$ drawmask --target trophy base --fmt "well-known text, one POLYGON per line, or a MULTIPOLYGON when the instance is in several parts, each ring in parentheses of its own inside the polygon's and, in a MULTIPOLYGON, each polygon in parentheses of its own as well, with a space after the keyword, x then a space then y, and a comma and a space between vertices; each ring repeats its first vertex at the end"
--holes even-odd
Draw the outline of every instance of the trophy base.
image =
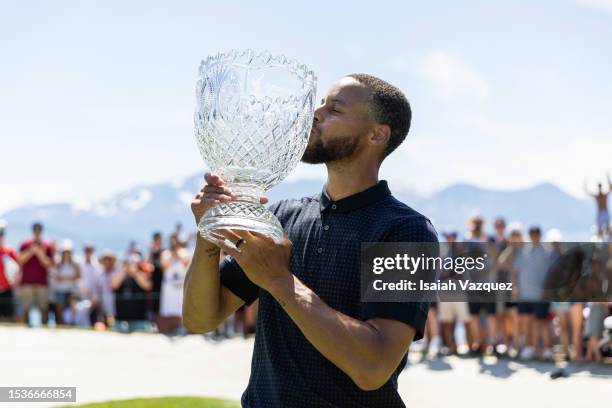
POLYGON ((230 201, 232 202, 222 203, 217 205, 206 212, 201 219, 198 225, 199 232, 203 238, 213 242, 225 238, 214 231, 222 229, 237 229, 257 232, 273 238, 275 242, 280 242, 283 236, 284 231, 278 219, 268 210, 261 204, 248 201, 230 201))

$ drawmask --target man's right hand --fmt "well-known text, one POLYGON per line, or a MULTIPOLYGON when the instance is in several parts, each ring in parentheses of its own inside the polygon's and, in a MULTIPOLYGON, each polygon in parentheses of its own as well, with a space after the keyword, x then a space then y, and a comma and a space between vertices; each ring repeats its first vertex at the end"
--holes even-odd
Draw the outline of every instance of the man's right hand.
MULTIPOLYGON (((214 173, 206 172, 204 177, 206 184, 196 195, 191 204, 191 209, 195 218, 196 223, 197 225, 206 211, 218 204, 231 201, 236 199, 236 195, 228 188, 220 177, 214 173)), ((267 197, 263 196, 259 199, 261 204, 266 204, 268 201, 267 197)))
POLYGON ((33 255, 38 256, 46 255, 39 243, 33 243, 30 248, 33 255))

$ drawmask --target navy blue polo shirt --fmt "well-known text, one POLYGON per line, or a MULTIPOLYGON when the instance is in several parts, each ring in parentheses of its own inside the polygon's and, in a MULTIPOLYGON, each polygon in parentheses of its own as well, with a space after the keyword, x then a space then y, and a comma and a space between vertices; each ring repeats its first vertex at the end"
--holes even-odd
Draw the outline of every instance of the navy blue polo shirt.
MULTIPOLYGON (((436 232, 428 219, 393 197, 385 181, 364 191, 337 201, 332 201, 325 191, 313 197, 285 200, 272 205, 270 209, 278 218, 293 245, 290 261, 290 271, 320 297, 329 306, 349 316, 364 321, 373 318, 386 318, 403 322, 414 327, 417 332, 415 340, 423 336, 428 308, 428 303, 369 303, 360 301, 360 251, 362 242, 437 242, 436 232)), ((234 259, 228 256, 221 262, 221 283, 248 304, 259 298, 259 308, 250 380, 242 398, 243 407, 259 408, 368 407, 405 407, 397 391, 397 379, 406 362, 406 356, 387 383, 377 390, 367 392, 359 389, 347 375, 316 350, 274 298, 249 280, 234 259)), ((357 352, 353 358, 361 358, 357 352)))

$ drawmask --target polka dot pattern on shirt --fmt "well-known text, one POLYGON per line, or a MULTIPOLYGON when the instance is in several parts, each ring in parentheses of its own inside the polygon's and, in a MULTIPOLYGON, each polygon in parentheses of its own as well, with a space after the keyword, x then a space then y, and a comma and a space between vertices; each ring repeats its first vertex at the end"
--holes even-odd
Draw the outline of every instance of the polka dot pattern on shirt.
MULTIPOLYGON (((335 202, 324 193, 298 200, 285 200, 271 206, 271 210, 279 219, 293 246, 290 262, 291 272, 311 289, 329 306, 349 316, 363 321, 373 318, 386 318, 401 321, 414 327, 417 331, 416 339, 422 337, 428 309, 427 303, 368 303, 360 301, 360 254, 362 242, 437 242, 436 233, 428 219, 393 197, 385 182, 381 181, 372 188, 335 202)), ((244 407, 286 408, 339 407, 405 407, 397 391, 397 378, 405 363, 405 358, 386 384, 374 391, 363 391, 344 373, 314 348, 287 314, 271 295, 250 282, 235 260, 226 256, 221 265, 221 278, 223 285, 249 304, 259 297, 259 309, 250 380, 241 400, 244 407)), ((361 358, 357 352, 355 358, 361 358)))

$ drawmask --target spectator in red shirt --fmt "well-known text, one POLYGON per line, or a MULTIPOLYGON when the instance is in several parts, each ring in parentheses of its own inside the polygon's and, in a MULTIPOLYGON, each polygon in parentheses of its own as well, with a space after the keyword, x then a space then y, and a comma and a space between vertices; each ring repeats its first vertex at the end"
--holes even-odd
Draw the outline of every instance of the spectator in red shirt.
POLYGON ((22 266, 22 273, 19 294, 21 303, 23 307, 23 318, 25 322, 29 323, 29 311, 34 301, 41 312, 43 324, 47 324, 48 318, 49 297, 48 286, 48 276, 49 270, 53 265, 53 247, 48 243, 42 240, 43 225, 37 222, 32 225, 33 238, 22 243, 20 249, 19 261, 22 266))
POLYGON ((4 245, 4 236, 6 223, 2 220, 0 220, 0 322, 14 321, 14 308, 13 293, 12 289, 13 283, 7 274, 5 267, 5 258, 11 258, 18 266, 18 254, 10 246, 4 245))

